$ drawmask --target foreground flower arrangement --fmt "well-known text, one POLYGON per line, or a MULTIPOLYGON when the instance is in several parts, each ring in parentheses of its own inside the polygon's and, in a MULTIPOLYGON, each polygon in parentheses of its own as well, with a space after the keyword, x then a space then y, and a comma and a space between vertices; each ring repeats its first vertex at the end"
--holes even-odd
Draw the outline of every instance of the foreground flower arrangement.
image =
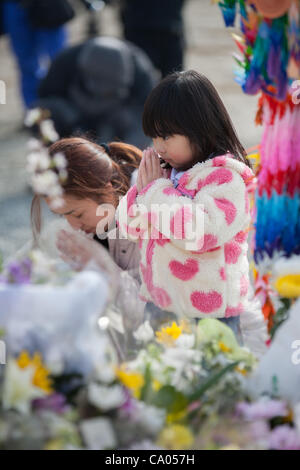
POLYGON ((136 343, 134 358, 125 363, 120 363, 107 329, 101 332, 99 316, 104 314, 108 287, 99 273, 74 273, 50 261, 39 252, 32 252, 26 257, 2 266, 0 289, 0 323, 3 328, 2 339, 7 345, 6 364, 0 365, 0 449, 257 449, 300 449, 300 440, 297 427, 300 423, 298 406, 289 407, 275 393, 252 400, 248 392, 248 380, 257 364, 250 351, 239 346, 232 331, 218 320, 206 319, 193 326, 185 321, 169 323, 155 333, 148 322, 142 324, 134 334, 136 343), (19 298, 26 301, 26 311, 22 311, 22 304, 15 301, 19 298), (4 306, 9 307, 12 318, 6 317, 4 306), (54 310, 60 308, 63 302, 65 307, 55 316, 54 310), (80 296, 74 299, 80 282, 80 296), (13 288, 13 302, 9 295, 13 288), (45 321, 50 324, 43 329, 45 321))

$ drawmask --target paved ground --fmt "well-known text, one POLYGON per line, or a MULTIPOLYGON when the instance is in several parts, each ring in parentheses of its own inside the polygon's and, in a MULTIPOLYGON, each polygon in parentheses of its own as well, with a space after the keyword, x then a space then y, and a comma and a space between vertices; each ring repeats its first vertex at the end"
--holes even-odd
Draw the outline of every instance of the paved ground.
MULTIPOLYGON (((0 79, 6 83, 7 96, 6 105, 0 104, 0 250, 8 256, 25 243, 30 237, 30 225, 29 220, 30 204, 32 195, 26 183, 25 162, 27 134, 20 131, 23 114, 23 109, 18 90, 17 69, 6 39, 1 38, 0 43, 0 79)), ((233 79, 234 62, 231 55, 235 48, 229 32, 225 30, 219 9, 208 0, 187 0, 185 11, 186 32, 188 49, 186 59, 186 68, 193 68, 207 75, 215 84, 229 111, 241 139, 247 148, 259 143, 261 131, 253 125, 257 99, 244 95, 233 79)), ((107 7, 101 18, 102 29, 103 33, 117 36, 121 34, 115 10, 107 7)), ((72 43, 79 42, 83 38, 86 24, 86 16, 82 15, 70 24, 70 39, 72 43)))

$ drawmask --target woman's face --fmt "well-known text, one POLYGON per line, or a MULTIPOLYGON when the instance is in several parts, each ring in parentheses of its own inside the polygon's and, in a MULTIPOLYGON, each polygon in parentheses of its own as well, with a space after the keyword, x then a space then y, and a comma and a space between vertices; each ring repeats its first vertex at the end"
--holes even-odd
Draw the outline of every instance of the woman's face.
MULTIPOLYGON (((107 213, 106 210, 99 211, 100 205, 92 199, 78 199, 72 196, 65 195, 63 198, 64 204, 58 209, 51 209, 53 213, 57 214, 64 217, 73 229, 77 230, 81 230, 89 234, 91 233, 96 234, 96 229, 100 222, 105 223, 106 218, 108 223, 103 226, 110 224, 112 215, 107 213), (101 211, 101 215, 97 215, 97 210, 99 214, 101 211)), ((50 208, 50 202, 48 198, 45 198, 46 202, 50 208)))

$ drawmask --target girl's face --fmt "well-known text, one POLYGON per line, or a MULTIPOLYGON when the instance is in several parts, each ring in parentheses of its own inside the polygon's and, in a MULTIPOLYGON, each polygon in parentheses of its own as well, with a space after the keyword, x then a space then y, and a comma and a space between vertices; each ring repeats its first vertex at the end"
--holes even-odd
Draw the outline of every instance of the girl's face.
POLYGON ((192 147, 188 138, 182 135, 174 134, 175 135, 164 137, 157 137, 153 139, 154 148, 161 157, 174 168, 177 170, 185 170, 189 168, 193 165, 194 158, 193 151, 192 147))
MULTIPOLYGON (((96 234, 96 230, 97 226, 101 221, 105 226, 110 223, 110 213, 108 217, 107 211, 101 211, 101 215, 97 215, 97 210, 100 206, 94 200, 88 199, 77 199, 71 196, 65 195, 63 199, 64 203, 63 206, 56 210, 51 209, 54 213, 64 217, 73 229, 77 230, 81 230, 89 234, 96 234)), ((51 201, 46 198, 45 200, 49 207, 51 201)))

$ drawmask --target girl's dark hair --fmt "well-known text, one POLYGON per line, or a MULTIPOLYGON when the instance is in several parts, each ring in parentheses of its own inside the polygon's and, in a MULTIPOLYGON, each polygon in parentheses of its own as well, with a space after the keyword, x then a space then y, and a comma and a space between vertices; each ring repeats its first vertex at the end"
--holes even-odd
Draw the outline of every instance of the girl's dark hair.
MULTIPOLYGON (((48 150, 51 158, 58 153, 64 154, 67 162, 67 168, 68 177, 63 187, 65 195, 70 195, 76 198, 81 199, 89 198, 95 200, 98 204, 103 203, 117 204, 120 196, 124 196, 129 189, 132 172, 139 167, 142 156, 142 151, 135 146, 119 142, 113 142, 108 144, 109 156, 105 153, 105 149, 97 144, 84 138, 78 137, 71 137, 62 139, 52 144, 48 150), (114 190, 114 200, 108 200, 106 184, 111 182, 114 190)), ((35 195, 32 202, 31 211, 31 222, 34 238, 37 242, 37 236, 41 228, 40 196, 35 195)))
POLYGON ((195 152, 195 163, 205 161, 213 155, 221 155, 229 152, 237 159, 243 162, 251 168, 251 164, 246 158, 246 152, 237 135, 230 117, 217 91, 211 82, 203 75, 193 70, 176 72, 165 77, 152 91, 145 102, 143 117, 143 128, 146 135, 152 138, 170 136, 178 134, 188 137, 195 152))

